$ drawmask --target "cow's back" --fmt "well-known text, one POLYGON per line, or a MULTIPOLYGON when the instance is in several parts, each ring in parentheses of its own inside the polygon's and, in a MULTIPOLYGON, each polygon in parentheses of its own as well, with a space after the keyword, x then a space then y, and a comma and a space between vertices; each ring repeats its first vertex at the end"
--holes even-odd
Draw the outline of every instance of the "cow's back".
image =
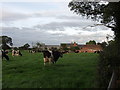
POLYGON ((43 51, 43 57, 46 58, 46 57, 50 58, 51 57, 51 53, 48 51, 43 51))
POLYGON ((61 53, 58 51, 52 51, 54 57, 54 61, 57 61, 60 56, 61 58, 61 53))

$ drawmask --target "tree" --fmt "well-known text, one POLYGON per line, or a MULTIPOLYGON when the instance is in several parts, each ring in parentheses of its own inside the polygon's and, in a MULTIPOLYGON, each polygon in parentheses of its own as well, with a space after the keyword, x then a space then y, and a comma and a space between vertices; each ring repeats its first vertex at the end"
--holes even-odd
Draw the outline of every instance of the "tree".
POLYGON ((113 40, 111 40, 107 42, 109 43, 107 44, 111 45, 116 42, 113 40))
POLYGON ((86 45, 96 45, 96 41, 92 40, 88 41, 90 42, 86 42, 86 45))
POLYGON ((38 48, 42 47, 42 43, 37 42, 36 44, 38 48))
POLYGON ((42 51, 44 49, 45 45, 46 44, 42 43, 37 42, 36 45, 36 50, 38 51, 42 51))
POLYGON ((79 47, 77 46, 72 46, 71 45, 70 50, 73 51, 79 50, 79 47))
POLYGON ((99 45, 101 45, 104 49, 107 45, 107 43, 105 41, 101 43, 96 44, 99 45))
MULTIPOLYGON (((70 10, 73 11, 79 15, 86 16, 84 17, 90 18, 94 20, 99 21, 102 23, 100 24, 95 24, 95 26, 102 25, 103 25, 112 29, 110 30, 113 30, 115 35, 115 42, 109 42, 110 44, 106 46, 105 47, 103 51, 104 52, 100 54, 99 69, 99 73, 100 77, 99 81, 100 83, 100 87, 104 87, 106 88, 110 79, 111 74, 112 70, 115 71, 118 69, 119 69, 120 63, 120 1, 118 2, 110 2, 107 4, 102 3, 98 2, 77 2, 74 0, 69 3, 68 7, 70 7, 70 10)), ((107 43, 103 42, 103 46, 104 45, 107 43)))
POLYGON ((28 50, 30 46, 27 42, 26 44, 20 47, 19 48, 19 49, 23 49, 28 50))
POLYGON ((0 36, 0 44, 1 44, 2 49, 6 50, 6 49, 10 49, 10 46, 12 46, 14 44, 12 43, 12 38, 7 36, 0 36), (9 45, 11 45, 9 46, 9 45))
POLYGON ((67 46, 67 44, 63 44, 65 43, 61 44, 61 46, 62 48, 66 48, 67 46))
POLYGON ((66 50, 65 51, 69 50, 67 46, 67 44, 63 43, 61 45, 62 50, 66 50))
POLYGON ((120 31, 119 33, 120 27, 120 2, 110 2, 107 4, 102 4, 98 2, 83 2, 71 1, 68 6, 69 8, 70 6, 70 10, 75 12, 76 13, 80 15, 85 16, 88 18, 92 18, 91 19, 100 21, 101 19, 101 23, 104 23, 102 24, 110 28, 115 32, 115 37, 116 35, 115 39, 119 42, 120 42, 120 31))
POLYGON ((30 46, 27 42, 23 47, 26 49, 28 49, 30 46))

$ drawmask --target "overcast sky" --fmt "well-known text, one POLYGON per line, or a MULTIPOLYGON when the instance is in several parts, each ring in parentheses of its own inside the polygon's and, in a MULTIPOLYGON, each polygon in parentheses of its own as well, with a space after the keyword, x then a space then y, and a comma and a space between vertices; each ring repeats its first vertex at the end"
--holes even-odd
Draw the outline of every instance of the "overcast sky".
POLYGON ((90 40, 94 40, 98 42, 101 42, 106 40, 106 34, 113 35, 113 32, 108 28, 104 26, 88 27, 91 26, 98 23, 99 22, 92 21, 91 19, 87 19, 78 15, 69 10, 68 5, 69 2, 65 2, 62 0, 62 2, 57 2, 54 0, 45 0, 45 2, 4 2, 0 3, 0 11, 1 9, 0 16, 0 23, 1 31, 2 31, 1 35, 6 35, 12 38, 13 40, 14 46, 20 46, 26 44, 24 43, 29 43, 29 44, 37 42, 41 42, 47 44, 55 45, 59 45, 61 43, 69 43, 74 41, 80 44, 84 44, 90 40))

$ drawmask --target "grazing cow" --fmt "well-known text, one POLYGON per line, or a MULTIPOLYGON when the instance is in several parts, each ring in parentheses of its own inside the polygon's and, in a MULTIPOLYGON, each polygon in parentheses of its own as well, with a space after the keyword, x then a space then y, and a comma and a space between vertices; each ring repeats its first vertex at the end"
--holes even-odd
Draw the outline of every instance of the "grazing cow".
POLYGON ((98 54, 103 52, 101 51, 96 51, 93 53, 98 53, 98 54))
POLYGON ((15 56, 16 51, 14 50, 12 50, 12 56, 15 56))
POLYGON ((36 51, 34 50, 29 50, 29 53, 36 53, 36 51))
POLYGON ((63 54, 61 52, 57 51, 52 51, 53 57, 53 63, 56 63, 59 58, 59 57, 63 57, 63 54))
POLYGON ((5 58, 8 62, 9 60, 9 58, 7 54, 8 54, 8 51, 3 51, 2 49, 2 59, 5 58))
POLYGON ((21 54, 20 50, 17 50, 17 54, 20 56, 22 56, 22 52, 21 54))
POLYGON ((22 54, 18 49, 17 51, 13 50, 12 51, 12 56, 22 56, 22 54))
POLYGON ((68 51, 62 51, 62 54, 68 54, 70 52, 68 51))
POLYGON ((61 57, 62 57, 62 53, 58 51, 53 51, 45 50, 47 51, 43 51, 44 62, 44 66, 48 61, 50 63, 48 64, 53 63, 53 64, 56 63, 60 56, 61 57))
POLYGON ((76 50, 76 51, 73 52, 78 53, 80 52, 76 50))

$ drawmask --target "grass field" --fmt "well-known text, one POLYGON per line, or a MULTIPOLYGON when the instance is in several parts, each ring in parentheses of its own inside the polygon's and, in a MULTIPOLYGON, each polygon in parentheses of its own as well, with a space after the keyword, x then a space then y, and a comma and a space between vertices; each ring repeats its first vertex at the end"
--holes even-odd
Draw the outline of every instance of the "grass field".
POLYGON ((56 64, 44 66, 43 62, 43 58, 42 53, 37 53, 33 54, 29 53, 26 51, 22 51, 23 55, 22 57, 20 56, 12 57, 10 54, 10 61, 3 60, 2 65, 2 87, 5 88, 95 88, 97 87, 96 80, 97 74, 97 70, 98 54, 90 53, 74 53, 64 54, 63 58, 60 58, 56 64))

